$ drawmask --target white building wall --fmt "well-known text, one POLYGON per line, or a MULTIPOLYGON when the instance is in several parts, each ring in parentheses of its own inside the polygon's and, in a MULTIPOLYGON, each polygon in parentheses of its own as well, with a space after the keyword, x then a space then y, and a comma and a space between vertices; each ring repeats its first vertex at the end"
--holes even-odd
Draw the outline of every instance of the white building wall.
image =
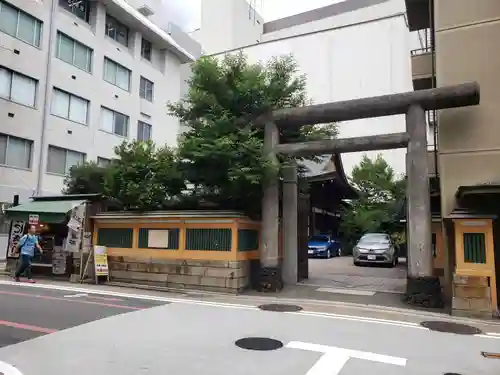
MULTIPOLYGON (((251 61, 264 63, 274 56, 293 54, 300 67, 300 73, 306 74, 308 94, 315 104, 411 91, 412 86, 409 56, 410 48, 410 38, 403 13, 368 22, 364 22, 295 37, 266 42, 246 47, 242 49, 251 61)), ((389 117, 351 121, 339 124, 340 137, 354 137, 405 131, 404 115, 389 117)), ((405 173, 405 149, 380 151, 391 166, 399 173, 405 173)), ((350 174, 353 166, 359 163, 362 153, 342 154, 342 159, 346 173, 350 174)), ((380 152, 369 152, 368 156, 374 156, 380 152)))
POLYGON ((314 21, 302 23, 298 25, 279 30, 264 33, 262 37, 262 42, 274 40, 301 35, 303 34, 316 32, 333 28, 340 28, 346 26, 368 22, 372 20, 404 13, 406 12, 404 0, 390 0, 390 1, 375 5, 344 13, 314 21))
POLYGON ((259 42, 263 31, 263 26, 264 20, 256 11, 252 10, 247 0, 201 0, 201 28, 190 33, 191 37, 198 41, 202 46, 204 54, 209 55, 259 42))
POLYGON ((148 28, 113 2, 108 1, 107 9, 103 2, 91 2, 95 5, 89 24, 59 6, 55 18, 56 29, 93 49, 92 73, 88 73, 54 57, 56 51, 54 38, 53 56, 49 62, 48 56, 50 27, 51 1, 2 0, 32 15, 43 22, 40 49, 0 31, 0 66, 13 70, 37 80, 35 108, 20 105, 0 96, 0 134, 33 140, 31 167, 27 169, 15 168, 8 165, 0 165, 0 202, 11 202, 14 194, 19 194, 21 202, 32 196, 37 186, 38 174, 42 175, 41 194, 60 194, 65 176, 47 173, 47 150, 50 145, 84 153, 87 160, 95 160, 99 157, 110 159, 114 154, 113 149, 126 138, 102 131, 99 126, 101 105, 129 116, 128 139, 136 138, 138 120, 152 125, 152 139, 158 144, 175 145, 179 128, 178 120, 167 115, 166 103, 180 99, 180 71, 181 59, 185 62, 189 57, 168 46, 163 36, 148 28), (42 145, 42 124, 46 99, 50 109, 53 86, 90 101, 87 125, 78 124, 49 114, 45 132, 44 141, 42 145), (132 71, 130 91, 125 91, 103 80, 104 57, 108 57, 132 71), (105 35, 106 9, 110 14, 128 26, 130 31, 128 47, 121 45, 105 35), (154 83, 153 103, 139 97, 139 84, 141 75, 154 83), (141 58, 141 42, 143 35, 153 43, 153 54, 151 62, 141 58), (51 62, 51 80, 47 81, 47 65, 51 62), (50 86, 50 94, 45 98, 45 85, 50 86))

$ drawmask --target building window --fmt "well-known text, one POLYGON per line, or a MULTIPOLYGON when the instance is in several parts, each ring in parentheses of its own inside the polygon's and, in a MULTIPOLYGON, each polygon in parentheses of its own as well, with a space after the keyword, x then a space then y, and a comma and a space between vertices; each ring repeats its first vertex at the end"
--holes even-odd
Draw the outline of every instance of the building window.
POLYGON ((79 123, 87 125, 88 120, 88 113, 89 101, 80 97, 74 95, 55 88, 54 87, 51 108, 51 113, 56 116, 60 117, 79 123))
POLYGON ((40 47, 42 22, 28 14, 0 0, 0 31, 5 33, 36 47, 40 47))
POLYGON ((90 73, 91 72, 92 58, 93 52, 90 48, 60 32, 58 32, 57 37, 57 46, 56 57, 80 69, 90 73))
POLYGON ((105 168, 111 165, 111 159, 99 157, 97 159, 97 165, 100 167, 105 168))
POLYGON ((130 91, 130 81, 131 71, 123 66, 105 57, 104 66, 104 80, 123 89, 123 90, 130 91))
POLYGON ((33 144, 31 140, 15 137, 3 134, 0 134, 0 165, 4 165, 14 167, 27 169, 31 169, 32 148, 33 144))
POLYGON ((49 146, 48 150, 47 171, 49 173, 59 174, 62 175, 69 174, 71 167, 85 163, 85 154, 78 152, 61 148, 54 146, 49 146))
POLYGON ((129 35, 129 28, 120 22, 115 18, 106 13, 106 19, 105 34, 114 40, 123 45, 128 47, 129 35))
POLYGON ((145 123, 141 121, 138 121, 137 136, 137 140, 144 141, 148 141, 152 139, 152 126, 149 124, 145 123))
POLYGON ((140 97, 147 100, 152 102, 153 100, 153 95, 154 83, 148 80, 143 77, 140 77, 140 97))
POLYGON ((91 4, 90 0, 81 0, 77 1, 71 0, 59 0, 59 5, 63 8, 74 14, 74 15, 88 23, 89 23, 90 19, 90 12, 91 4))
POLYGON ((141 54, 142 58, 147 59, 145 60, 151 61, 152 57, 152 43, 147 40, 143 38, 142 37, 141 46, 141 54))
POLYGON ((128 133, 129 117, 125 115, 101 106, 100 129, 106 132, 115 134, 123 137, 127 137, 128 133))
POLYGON ((0 67, 0 97, 26 106, 35 107, 35 102, 37 85, 37 81, 29 77, 5 68, 0 67))

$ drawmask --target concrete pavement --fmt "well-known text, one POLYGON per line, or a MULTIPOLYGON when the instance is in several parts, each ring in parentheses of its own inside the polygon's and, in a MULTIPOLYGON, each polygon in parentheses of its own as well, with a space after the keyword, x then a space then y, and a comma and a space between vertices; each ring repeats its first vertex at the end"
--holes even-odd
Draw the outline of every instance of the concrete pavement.
MULTIPOLYGON (((429 331, 418 324, 418 320, 437 320, 437 316, 430 314, 414 321, 403 321, 405 314, 400 314, 398 320, 377 319, 370 317, 345 315, 307 310, 290 313, 261 311, 256 306, 259 302, 250 298, 241 303, 228 303, 172 297, 164 294, 136 295, 132 304, 124 292, 105 288, 97 296, 115 298, 123 301, 105 301, 110 305, 117 304, 130 307, 149 306, 147 301, 170 304, 147 309, 130 309, 128 313, 111 316, 0 349, 0 361, 14 365, 24 375, 83 373, 91 372, 95 375, 127 375, 168 373, 172 375, 183 374, 252 375, 256 373, 298 375, 356 375, 360 374, 423 375, 454 373, 466 375, 491 375, 500 373, 500 360, 483 358, 481 351, 498 352, 500 347, 500 335, 488 334, 466 336, 429 331), (262 337, 282 341, 283 348, 270 351, 252 351, 239 348, 233 342, 244 337, 262 337)), ((33 294, 65 299, 64 295, 93 294, 98 288, 77 288, 37 285, 14 286, 16 293, 33 294)), ((52 302, 65 305, 73 303, 81 308, 121 309, 116 307, 57 300, 52 302)), ((487 332, 495 330, 497 326, 485 323, 480 327, 487 332)), ((1 291, 12 292, 8 284, 0 282, 1 291)), ((90 302, 95 301, 83 296, 68 299, 90 302)), ((1 299, 0 312, 3 318, 4 302, 1 299)), ((39 297, 23 297, 31 300, 46 299, 39 297)), ((14 375, 3 367, 4 375, 14 375)), ((49 320, 33 322, 49 324, 49 320)), ((7 294, 8 298, 22 298, 7 294)))
POLYGON ((36 337, 104 318, 110 316, 160 305, 166 302, 149 301, 94 295, 87 293, 75 293, 46 289, 24 288, 20 285, 0 285, 0 347, 10 345, 36 337))
MULTIPOLYGON (((309 259, 309 278, 301 284, 321 287, 334 288, 358 289, 367 291, 382 292, 404 293, 406 285, 406 265, 401 263, 396 267, 392 268, 384 267, 379 265, 369 266, 354 266, 352 256, 347 256, 343 257, 336 257, 329 259, 309 259)), ((405 259, 401 258, 403 263, 405 259)))

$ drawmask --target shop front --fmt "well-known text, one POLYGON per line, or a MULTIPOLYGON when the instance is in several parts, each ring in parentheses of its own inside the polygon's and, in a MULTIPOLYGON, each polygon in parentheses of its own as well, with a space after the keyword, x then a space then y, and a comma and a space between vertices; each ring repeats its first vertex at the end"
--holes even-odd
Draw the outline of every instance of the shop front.
POLYGON ((93 195, 66 195, 68 196, 33 197, 31 201, 6 209, 7 218, 11 221, 9 239, 6 251, 7 263, 7 268, 12 271, 16 266, 20 254, 15 254, 14 250, 20 239, 28 230, 31 225, 35 226, 43 254, 37 252, 33 260, 32 272, 36 275, 65 276, 69 277, 80 265, 80 258, 82 247, 90 246, 91 234, 90 221, 86 219, 88 210, 95 212, 94 204, 99 197, 93 195))

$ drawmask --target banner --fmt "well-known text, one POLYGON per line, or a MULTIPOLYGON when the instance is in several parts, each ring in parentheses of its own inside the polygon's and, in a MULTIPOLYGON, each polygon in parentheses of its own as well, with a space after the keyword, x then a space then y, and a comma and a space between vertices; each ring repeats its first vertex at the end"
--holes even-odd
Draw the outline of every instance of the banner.
POLYGON ((82 238, 82 234, 84 219, 85 221, 86 204, 82 204, 73 208, 70 215, 70 219, 67 225, 68 229, 68 234, 67 239, 65 245, 65 251, 70 252, 79 252, 82 238))
POLYGON ((15 254, 13 253, 15 248, 19 242, 24 233, 25 226, 25 222, 23 221, 12 221, 11 226, 9 238, 9 243, 8 247, 7 256, 9 258, 17 258, 19 257, 19 253, 15 254))
POLYGON ((107 247, 103 246, 95 245, 94 248, 94 258, 95 276, 108 276, 109 274, 108 262, 107 247))

